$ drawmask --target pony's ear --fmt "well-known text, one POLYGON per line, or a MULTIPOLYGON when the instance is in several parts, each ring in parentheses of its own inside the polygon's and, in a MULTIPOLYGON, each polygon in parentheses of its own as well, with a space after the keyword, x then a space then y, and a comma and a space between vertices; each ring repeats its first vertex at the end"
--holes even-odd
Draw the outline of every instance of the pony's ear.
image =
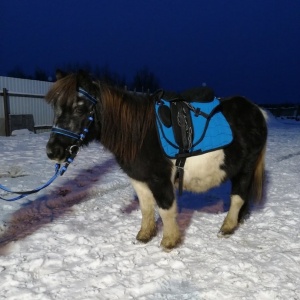
POLYGON ((92 74, 88 71, 87 70, 79 69, 77 73, 77 78, 79 82, 89 82, 93 80, 93 78, 92 74))
POLYGON ((164 93, 165 92, 161 89, 160 89, 156 91, 152 94, 152 98, 156 100, 160 100, 162 97, 164 93))
POLYGON ((59 69, 57 69, 56 72, 56 80, 60 80, 61 79, 67 75, 67 73, 59 69))

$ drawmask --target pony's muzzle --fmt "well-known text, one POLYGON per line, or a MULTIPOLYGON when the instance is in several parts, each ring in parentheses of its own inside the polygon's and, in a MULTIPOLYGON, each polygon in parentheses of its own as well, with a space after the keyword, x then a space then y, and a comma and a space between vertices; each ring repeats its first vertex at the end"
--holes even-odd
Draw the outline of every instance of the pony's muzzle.
POLYGON ((64 148, 59 146, 55 146, 50 143, 48 143, 46 147, 46 152, 49 159, 54 160, 58 162, 64 161, 66 157, 66 152, 64 148))

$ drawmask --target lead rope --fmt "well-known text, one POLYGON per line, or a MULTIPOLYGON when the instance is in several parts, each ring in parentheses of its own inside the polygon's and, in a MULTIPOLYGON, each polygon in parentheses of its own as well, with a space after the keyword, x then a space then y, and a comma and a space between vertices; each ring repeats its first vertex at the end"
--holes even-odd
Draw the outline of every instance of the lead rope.
POLYGON ((24 191, 14 191, 0 184, 0 188, 5 191, 9 193, 17 194, 20 195, 12 198, 10 198, 8 199, 1 196, 0 197, 1 200, 11 202, 11 201, 15 201, 23 198, 31 194, 36 193, 48 186, 60 175, 63 175, 65 171, 66 171, 69 164, 66 163, 62 168, 60 164, 56 164, 55 167, 55 173, 46 183, 39 187, 32 190, 24 191))
MULTIPOLYGON (((87 127, 83 129, 83 133, 77 136, 79 137, 75 145, 70 146, 68 150, 70 155, 68 157, 62 167, 61 164, 55 164, 55 173, 46 183, 39 187, 32 190, 24 191, 14 191, 0 184, 0 189, 1 189, 9 193, 18 194, 19 196, 7 199, 0 196, 0 199, 6 201, 10 202, 18 200, 23 198, 31 194, 36 193, 50 185, 56 178, 63 175, 66 171, 68 167, 74 160, 77 154, 79 149, 82 144, 90 126, 93 121, 93 117, 92 116, 93 112, 91 112, 89 117, 88 118, 88 122, 87 127)), ((57 130, 51 130, 55 132, 66 135, 66 132, 62 131, 61 132, 57 130)), ((70 137, 74 138, 74 136, 68 135, 70 137)), ((55 128, 60 130, 62 130, 59 128, 55 128)))
POLYGON ((66 171, 68 167, 73 161, 77 154, 79 150, 80 146, 82 146, 84 140, 94 119, 95 106, 97 102, 97 100, 86 92, 86 91, 79 87, 78 93, 85 97, 85 98, 93 103, 92 110, 88 117, 88 121, 86 125, 81 134, 76 134, 70 131, 61 128, 55 127, 52 128, 52 132, 70 137, 71 138, 77 139, 76 143, 67 149, 70 155, 67 157, 66 161, 62 167, 61 164, 55 164, 55 174, 44 184, 37 188, 31 190, 25 191, 14 191, 0 184, 0 189, 1 189, 9 193, 18 194, 19 196, 7 199, 0 196, 1 200, 9 202, 18 200, 23 198, 31 194, 36 193, 50 185, 58 176, 62 176, 66 171))

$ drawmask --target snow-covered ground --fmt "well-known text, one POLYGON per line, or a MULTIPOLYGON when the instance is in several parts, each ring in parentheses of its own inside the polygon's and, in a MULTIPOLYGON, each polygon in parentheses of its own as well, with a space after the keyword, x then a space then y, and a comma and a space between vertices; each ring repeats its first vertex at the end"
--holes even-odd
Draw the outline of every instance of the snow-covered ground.
MULTIPOLYGON (((179 213, 178 220, 185 237, 183 244, 169 253, 159 247, 161 236, 161 219, 157 220, 160 230, 157 236, 147 244, 138 243, 135 239, 141 220, 138 202, 128 179, 117 166, 113 157, 97 143, 81 151, 66 173, 45 190, 16 202, 0 202, 0 299, 44 300, 57 299, 65 300, 120 299, 174 299, 178 300, 189 299, 256 299, 260 300, 287 299, 300 299, 300 122, 285 124, 283 120, 278 121, 271 117, 269 124, 269 133, 266 165, 267 173, 264 204, 254 209, 249 219, 229 238, 218 238, 217 234, 228 208, 230 184, 226 184, 203 195, 184 194, 179 200, 179 213)), ((11 137, 0 137, 0 184, 19 190, 34 188, 47 181, 54 174, 54 163, 47 159, 44 148, 49 134, 24 134, 11 137)))

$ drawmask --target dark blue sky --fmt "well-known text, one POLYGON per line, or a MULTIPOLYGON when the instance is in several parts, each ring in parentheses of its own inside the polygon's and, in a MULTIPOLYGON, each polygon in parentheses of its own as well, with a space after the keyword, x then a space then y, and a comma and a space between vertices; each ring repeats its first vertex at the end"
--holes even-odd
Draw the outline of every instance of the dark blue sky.
POLYGON ((33 74, 37 66, 53 75, 55 68, 77 63, 102 66, 107 65, 113 71, 125 76, 127 81, 131 81, 136 71, 146 66, 159 78, 162 88, 177 91, 201 85, 204 81, 215 90, 218 96, 241 94, 259 103, 289 102, 300 103, 300 0, 198 0, 191 1, 169 0, 150 0, 146 1, 130 0, 91 0, 87 1, 61 0, 1 0, 0 7, 0 75, 4 76, 18 65, 24 72, 33 74))

